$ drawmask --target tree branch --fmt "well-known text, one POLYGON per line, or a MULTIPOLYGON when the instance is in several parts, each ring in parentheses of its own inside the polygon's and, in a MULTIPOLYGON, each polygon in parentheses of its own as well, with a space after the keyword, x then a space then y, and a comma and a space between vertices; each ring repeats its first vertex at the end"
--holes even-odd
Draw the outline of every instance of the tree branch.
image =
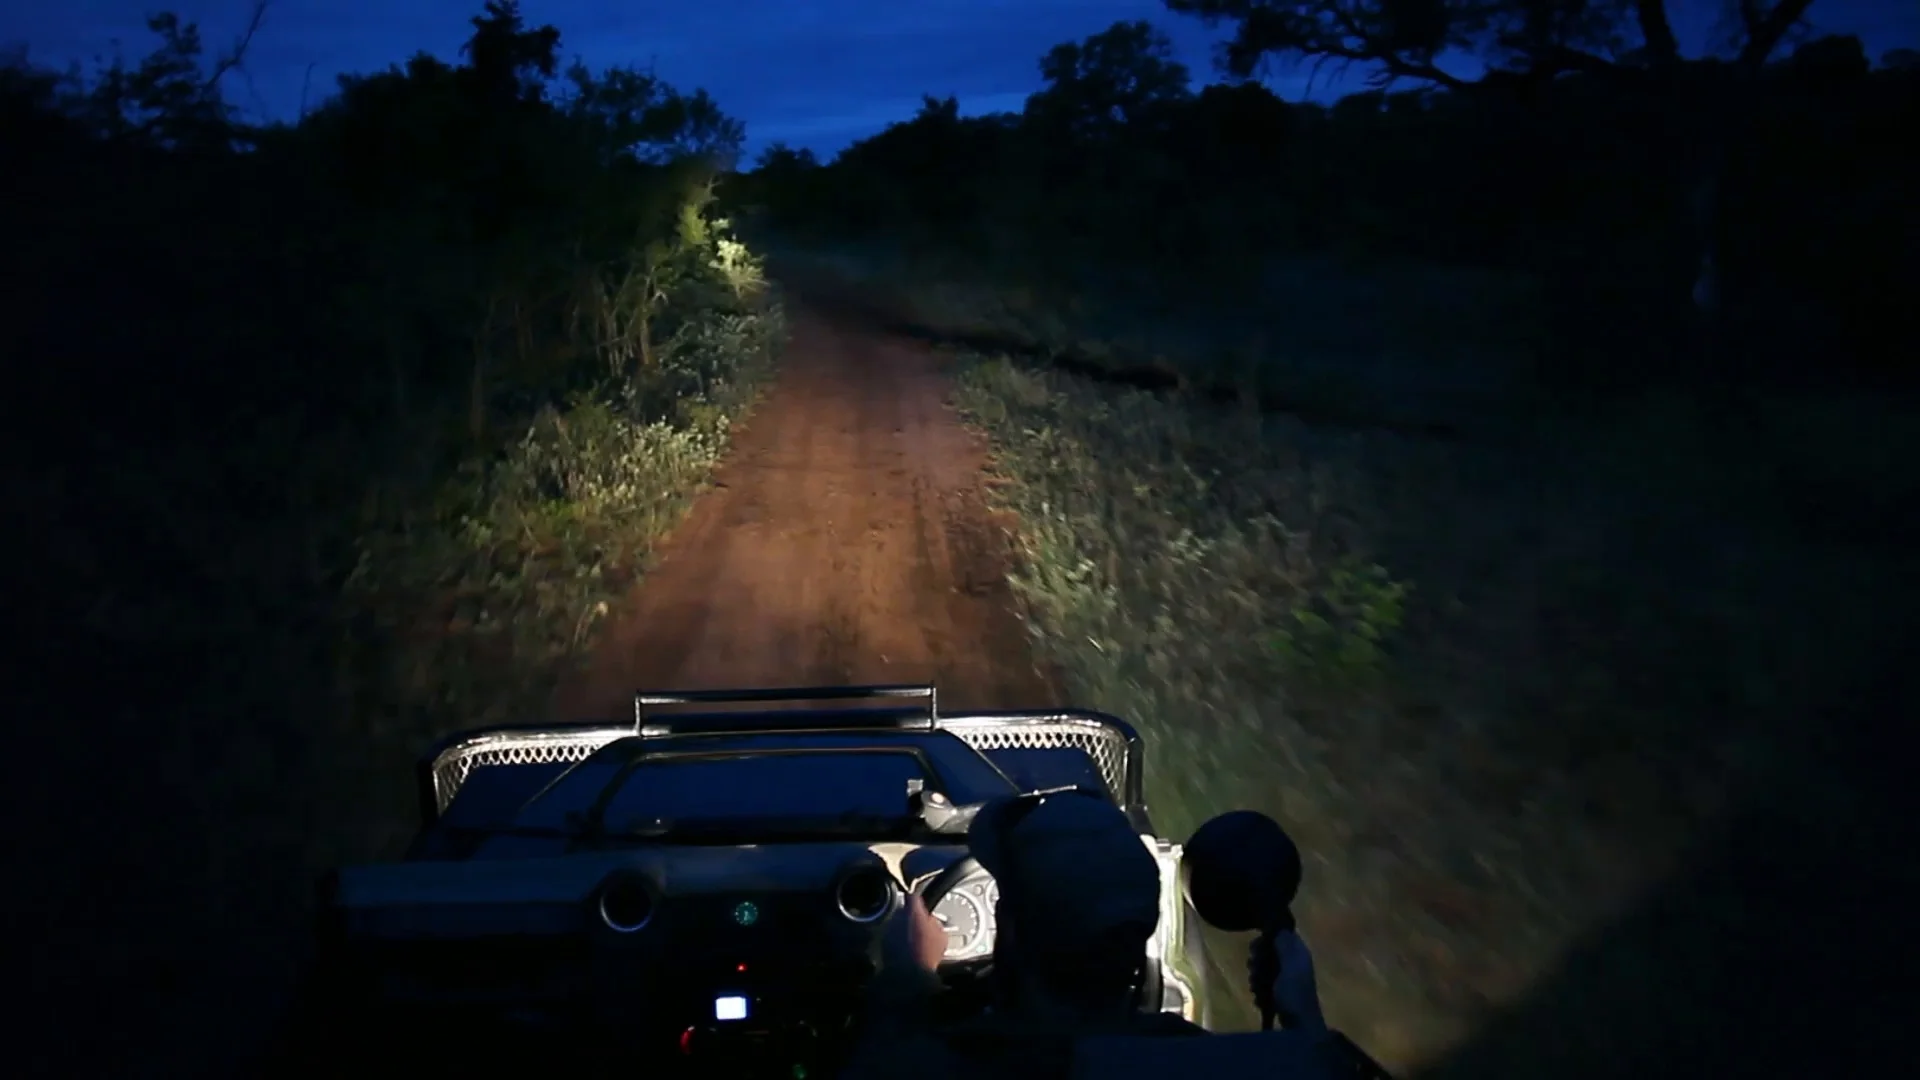
POLYGON ((1762 15, 1758 10, 1758 0, 1742 5, 1742 15, 1747 24, 1748 39, 1735 62, 1747 67, 1757 67, 1763 64, 1786 35, 1804 16, 1813 0, 1782 0, 1762 15))
POLYGON ((203 92, 212 90, 225 75, 241 66, 246 51, 253 37, 262 24, 268 5, 268 0, 256 0, 248 23, 241 37, 214 65, 201 87, 203 92))
POLYGON ((1346 60, 1379 63, 1386 69, 1387 78, 1379 81, 1384 84, 1400 78, 1420 79, 1454 90, 1465 89, 1469 83, 1440 69, 1430 61, 1421 61, 1409 59, 1390 46, 1380 42, 1363 28, 1351 9, 1341 4, 1329 5, 1328 12, 1337 30, 1357 44, 1352 46, 1336 43, 1330 39, 1316 47, 1315 51, 1346 60))
POLYGON ((1648 56, 1656 69, 1669 68, 1678 64, 1679 56, 1677 41, 1669 21, 1664 0, 1635 0, 1636 18, 1648 56))

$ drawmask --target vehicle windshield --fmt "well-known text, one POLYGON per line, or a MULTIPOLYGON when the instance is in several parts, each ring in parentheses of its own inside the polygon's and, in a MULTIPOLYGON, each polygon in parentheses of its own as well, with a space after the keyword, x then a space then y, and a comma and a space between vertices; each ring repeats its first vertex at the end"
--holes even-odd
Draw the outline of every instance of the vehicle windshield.
POLYGON ((616 760, 583 762, 520 815, 518 828, 561 828, 569 832, 593 830, 612 835, 671 835, 677 832, 713 833, 734 830, 762 832, 870 831, 911 821, 908 802, 910 781, 931 781, 919 757, 909 752, 834 750, 649 757, 621 774, 627 763, 616 760), (581 806, 601 806, 597 816, 577 813, 581 806), (608 798, 607 787, 618 785, 608 798))

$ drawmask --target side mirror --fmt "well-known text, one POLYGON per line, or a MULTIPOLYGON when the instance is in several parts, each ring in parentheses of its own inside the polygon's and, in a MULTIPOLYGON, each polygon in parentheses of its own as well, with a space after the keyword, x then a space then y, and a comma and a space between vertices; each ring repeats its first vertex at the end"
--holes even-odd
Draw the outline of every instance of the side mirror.
POLYGON ((1221 930, 1236 932, 1255 930, 1271 934, 1295 928, 1290 906, 1302 881, 1302 865, 1297 846, 1275 820, 1256 811, 1242 810, 1221 814, 1202 824, 1184 846, 1183 859, 1188 897, 1203 920, 1221 930))

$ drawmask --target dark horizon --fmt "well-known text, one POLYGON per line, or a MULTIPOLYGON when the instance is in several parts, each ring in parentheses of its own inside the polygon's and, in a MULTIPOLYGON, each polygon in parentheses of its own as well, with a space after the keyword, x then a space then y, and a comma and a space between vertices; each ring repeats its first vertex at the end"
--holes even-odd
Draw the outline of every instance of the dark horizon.
MULTIPOLYGON (((940 0, 907 8, 874 0, 836 0, 766 16, 752 0, 686 6, 654 2, 613 6, 586 0, 528 0, 521 6, 529 22, 558 27, 564 55, 580 57, 596 70, 615 65, 651 67, 679 89, 706 88, 728 114, 745 121, 748 158, 777 141, 827 157, 916 113, 925 95, 958 97, 963 116, 1018 110, 1039 87, 1038 58, 1054 44, 1082 39, 1120 20, 1146 19, 1167 33, 1198 86, 1216 80, 1210 48, 1221 35, 1153 0, 940 0)), ((381 70, 420 51, 452 59, 467 36, 481 0, 436 0, 399 10, 363 0, 275 0, 250 48, 246 71, 228 97, 254 120, 287 120, 333 92, 337 76, 381 70)), ((132 58, 147 51, 146 13, 168 9, 199 25, 211 52, 238 38, 252 8, 251 0, 93 0, 55 8, 12 12, 0 21, 0 43, 25 46, 35 62, 60 67, 111 54, 115 41, 132 58)), ((1859 34, 1875 62, 1890 49, 1920 46, 1920 6, 1883 0, 1817 0, 1810 11, 1815 32, 1859 34)), ((1330 101, 1363 88, 1363 71, 1324 71, 1317 79, 1305 68, 1275 72, 1264 81, 1284 99, 1330 101)), ((1669 7, 1687 54, 1698 55, 1713 37, 1717 9, 1705 0, 1677 0, 1669 7)), ((1449 69, 1470 76, 1475 63, 1448 62, 1449 69)))

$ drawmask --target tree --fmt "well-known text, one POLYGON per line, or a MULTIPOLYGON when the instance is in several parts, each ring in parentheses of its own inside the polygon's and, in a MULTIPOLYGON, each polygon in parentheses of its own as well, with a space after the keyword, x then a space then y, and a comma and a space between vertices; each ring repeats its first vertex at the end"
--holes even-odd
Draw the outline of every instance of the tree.
POLYGON ((1122 21, 1082 41, 1057 45, 1042 58, 1039 66, 1047 87, 1029 99, 1026 113, 1037 121, 1061 125, 1076 134, 1087 135, 1127 128, 1142 128, 1164 118, 1170 108, 1190 99, 1190 72, 1174 58, 1168 37, 1144 21, 1122 21))
POLYGON ((1812 0, 1734 0, 1731 63, 1693 64, 1681 56, 1664 0, 1164 0, 1170 9, 1234 28, 1218 57, 1221 67, 1237 75, 1248 76, 1273 58, 1364 67, 1375 90, 1406 79, 1456 91, 1478 91, 1525 103, 1536 100, 1563 76, 1578 74, 1607 81, 1612 90, 1642 100, 1647 124, 1661 124, 1674 161, 1676 219, 1690 221, 1691 239, 1672 245, 1691 256, 1673 260, 1669 296, 1688 299, 1704 319, 1708 352, 1714 351, 1723 299, 1720 221, 1722 199, 1737 132, 1749 125, 1757 97, 1752 86, 1771 55, 1802 22, 1812 0), (1476 81, 1443 69, 1440 58, 1450 53, 1477 56, 1488 70, 1476 81))
POLYGON ((755 171, 784 176, 804 172, 817 168, 820 164, 814 152, 807 148, 794 149, 781 141, 776 141, 763 150, 756 160, 755 171))
POLYGON ((558 64, 559 30, 550 25, 528 30, 517 0, 487 0, 483 14, 470 20, 475 32, 461 50, 469 61, 470 78, 481 88, 482 98, 497 106, 519 102, 536 103, 544 100, 546 82, 554 77, 558 64))
POLYGON ((147 29, 161 39, 161 45, 134 67, 118 56, 96 72, 89 86, 75 71, 60 80, 62 107, 101 137, 116 138, 152 147, 212 149, 233 147, 241 133, 235 121, 238 112, 223 100, 219 85, 227 73, 239 69, 250 42, 265 17, 265 0, 254 5, 248 25, 238 41, 203 70, 206 52, 198 26, 168 11, 148 16, 147 29))
POLYGON ((649 119, 648 132, 655 156, 651 159, 693 157, 703 159, 719 171, 731 170, 738 162, 745 136, 745 128, 741 122, 724 114, 703 88, 688 94, 671 92, 661 101, 649 119))
MULTIPOLYGON (((1483 60, 1492 74, 1521 77, 1534 86, 1572 72, 1600 73, 1629 67, 1668 70, 1683 62, 1664 0, 1165 0, 1171 10, 1200 17, 1210 25, 1231 24, 1234 36, 1220 50, 1222 68, 1244 78, 1272 58, 1364 65, 1375 88, 1409 79, 1461 90, 1473 82, 1443 69, 1439 61, 1447 53, 1471 54, 1483 60)), ((1759 68, 1802 20, 1812 0, 1737 0, 1734 62, 1744 68, 1759 68)))
POLYGON ((702 88, 685 95, 652 74, 619 65, 596 76, 578 60, 567 70, 568 92, 565 107, 569 115, 586 127, 592 139, 609 157, 628 156, 654 165, 692 158, 702 159, 718 172, 732 169, 737 161, 744 138, 744 124, 722 113, 717 104, 702 88))

